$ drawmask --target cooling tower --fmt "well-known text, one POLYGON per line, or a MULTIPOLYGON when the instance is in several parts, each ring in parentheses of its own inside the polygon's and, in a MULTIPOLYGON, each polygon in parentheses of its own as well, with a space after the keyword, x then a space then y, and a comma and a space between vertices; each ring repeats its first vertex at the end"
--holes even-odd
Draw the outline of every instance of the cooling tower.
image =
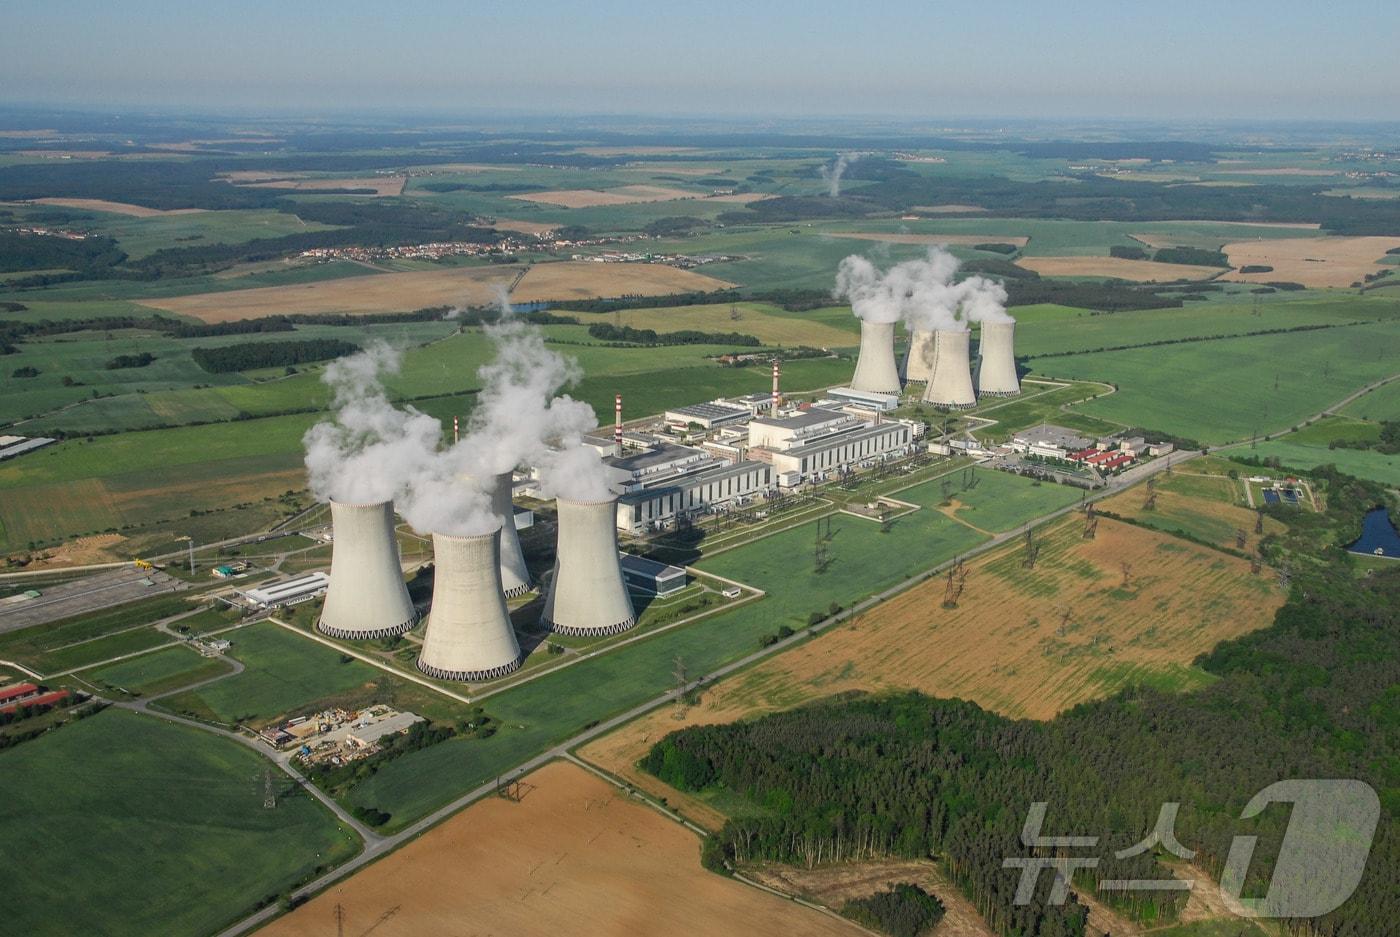
POLYGON ((492 497, 492 511, 503 519, 504 524, 499 535, 500 545, 499 549, 501 582, 505 597, 510 598, 525 594, 531 587, 530 576, 524 558, 514 520, 514 509, 512 501, 513 478, 511 472, 505 472, 496 476, 492 497))
POLYGON ((873 323, 862 320, 860 350, 850 388, 856 390, 899 395, 901 388, 893 348, 895 323, 873 323))
POLYGON ((615 521, 616 499, 588 502, 564 500, 557 499, 558 523, 557 557, 541 620, 555 631, 567 635, 595 636, 620 633, 635 625, 635 614, 621 573, 615 521))
POLYGON ((963 409, 973 407, 976 401, 971 377, 970 358, 970 331, 938 330, 933 333, 933 365, 922 400, 947 409, 963 409))
POLYGON ((416 621, 416 613, 406 587, 401 569, 391 502, 358 505, 332 501, 330 505, 334 532, 330 582, 318 626, 322 633, 341 639, 371 639, 400 634, 412 628, 416 621))
POLYGON ((981 326, 977 375, 977 391, 979 395, 996 396, 1014 396, 1020 393, 1017 371, 1014 354, 1014 321, 1002 322, 984 322, 981 326))
POLYGON ((482 535, 462 537, 433 533, 435 566, 433 600, 417 665, 420 671, 438 679, 473 682, 500 677, 519 669, 523 656, 510 621, 502 590, 499 531, 482 535))
POLYGON ((934 356, 934 334, 932 330, 916 329, 911 332, 911 343, 905 359, 905 381, 927 383, 932 371, 934 356))

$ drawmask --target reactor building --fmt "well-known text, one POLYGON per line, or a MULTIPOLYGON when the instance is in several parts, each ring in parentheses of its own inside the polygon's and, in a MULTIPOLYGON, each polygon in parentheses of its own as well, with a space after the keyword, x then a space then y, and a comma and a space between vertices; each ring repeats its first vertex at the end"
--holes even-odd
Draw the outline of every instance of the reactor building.
POLYGON ((458 536, 433 533, 435 567, 433 597, 417 667, 424 674, 439 679, 464 682, 475 682, 504 676, 518 669, 524 659, 510 619, 502 588, 502 550, 505 528, 482 535, 458 536))
POLYGON ((637 621, 621 570, 616 527, 616 498, 595 501, 557 500, 558 539, 555 565, 541 620, 557 633, 576 636, 596 636, 616 634, 630 629, 637 621))
POLYGON ((970 330, 935 330, 933 334, 933 364, 925 390, 921 398, 923 402, 947 409, 966 409, 975 406, 976 400, 971 374, 970 353, 970 330))
POLYGON ((1000 322, 983 322, 981 326, 976 383, 978 395, 1007 397, 1019 395, 1020 391, 1014 352, 1015 321, 1000 322))
POLYGON ((854 390, 898 395, 901 387, 894 351, 895 324, 862 321, 859 353, 851 386, 854 390))
POLYGON ((371 504, 348 504, 332 500, 333 547, 330 582, 317 628, 324 634, 341 639, 360 640, 381 638, 404 633, 415 625, 417 617, 403 577, 396 538, 392 503, 388 501, 371 504))

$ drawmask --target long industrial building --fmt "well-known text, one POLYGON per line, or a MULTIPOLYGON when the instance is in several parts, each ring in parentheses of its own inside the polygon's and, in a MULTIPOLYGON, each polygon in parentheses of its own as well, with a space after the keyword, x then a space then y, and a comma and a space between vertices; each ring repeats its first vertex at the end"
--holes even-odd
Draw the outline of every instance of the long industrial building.
POLYGON ((837 410, 813 407, 787 416, 754 418, 749 425, 749 456, 771 463, 778 486, 788 487, 863 463, 882 460, 908 451, 914 439, 914 427, 903 421, 869 421, 858 416, 837 410))
POLYGON ((605 460, 613 474, 615 485, 622 490, 616 509, 616 525, 619 530, 634 534, 669 525, 679 516, 687 516, 720 509, 772 487, 774 483, 771 465, 746 459, 731 462, 702 449, 663 443, 652 448, 620 457, 610 457, 605 460))

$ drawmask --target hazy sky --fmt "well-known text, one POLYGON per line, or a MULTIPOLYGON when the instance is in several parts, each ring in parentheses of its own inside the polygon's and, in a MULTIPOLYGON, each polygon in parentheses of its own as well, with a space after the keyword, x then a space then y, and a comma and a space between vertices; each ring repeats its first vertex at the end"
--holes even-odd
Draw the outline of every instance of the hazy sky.
POLYGON ((285 111, 379 109, 671 114, 1278 118, 1394 119, 1400 111, 1400 3, 1257 0, 918 2, 615 2, 611 0, 489 2, 264 0, 6 0, 0 7, 0 102, 84 105, 187 105, 285 111))

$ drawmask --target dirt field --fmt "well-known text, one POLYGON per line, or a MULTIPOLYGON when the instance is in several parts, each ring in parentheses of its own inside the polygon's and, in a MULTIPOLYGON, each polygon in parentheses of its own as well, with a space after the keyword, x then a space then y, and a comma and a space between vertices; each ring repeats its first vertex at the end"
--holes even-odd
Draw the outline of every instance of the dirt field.
MULTIPOLYGON (((714 332, 736 332, 754 335, 766 344, 787 345, 802 345, 814 347, 850 347, 859 340, 854 334, 823 323, 796 318, 771 315, 740 306, 741 319, 730 319, 730 305, 711 305, 621 311, 616 314, 621 324, 642 329, 653 329, 660 332, 687 329, 714 332)), ((581 318, 587 323, 595 320, 591 318, 581 318)))
POLYGON ((1233 272, 1226 275, 1225 279, 1242 282, 1290 281, 1312 287, 1347 287, 1365 276, 1387 268, 1378 262, 1391 248, 1400 247, 1400 237, 1320 237, 1291 239, 1244 241, 1226 244, 1223 249, 1232 264, 1237 268, 1247 265, 1264 265, 1273 267, 1272 272, 1244 274, 1233 272))
POLYGON ((866 932, 844 922, 701 869, 698 840, 690 831, 619 793, 613 786, 573 764, 556 762, 528 776, 524 800, 486 799, 258 932, 265 937, 319 937, 336 931, 335 906, 342 908, 346 933, 379 937, 417 937, 421 935, 508 935, 520 937, 586 934, 594 937, 686 934, 695 937, 792 933, 856 937, 866 932))
POLYGON ((958 609, 941 608, 946 581, 941 577, 906 592, 853 621, 708 689, 682 721, 669 709, 639 720, 581 750, 585 758, 663 797, 700 825, 722 824, 724 818, 708 805, 671 790, 633 767, 653 742, 684 725, 733 721, 846 690, 912 688, 938 696, 966 698, 1008 716, 1047 719, 1064 709, 1140 680, 1181 688, 1197 685, 1202 677, 1188 668, 1190 661, 1219 642, 1267 626, 1283 598, 1270 576, 1252 576, 1247 562, 1161 533, 1102 518, 1095 540, 1081 539, 1082 520, 1074 515, 1043 535, 1036 570, 1023 570, 1021 545, 1007 546, 971 563, 958 609), (1127 587, 1123 586, 1124 562, 1129 566, 1127 587))
POLYGON ((121 557, 112 549, 125 541, 126 537, 119 534, 101 534, 79 538, 66 542, 60 546, 43 551, 26 569, 32 570, 43 569, 60 569, 66 567, 119 561, 121 557))
MULTIPOLYGON (((207 322, 230 321, 286 313, 338 312, 356 314, 390 311, 408 311, 439 305, 486 305, 495 301, 497 286, 508 286, 520 272, 514 268, 493 266, 382 274, 303 284, 140 300, 143 305, 192 316, 207 322)), ((530 269, 511 297, 518 301, 633 295, 661 295, 676 292, 717 290, 731 285, 723 281, 665 265, 562 262, 536 265, 530 269)))
POLYGON ((996 937, 994 933, 974 907, 931 861, 890 860, 886 861, 823 867, 812 869, 775 864, 746 869, 743 874, 773 888, 836 909, 850 899, 869 896, 894 884, 907 882, 916 884, 942 901, 946 909, 945 917, 926 937, 996 937))
POLYGON ((508 198, 569 208, 579 208, 697 198, 703 197, 703 193, 659 186, 641 184, 618 187, 604 191, 587 189, 550 191, 507 196, 508 198))
POLYGON ((1194 280, 1210 278, 1222 273, 1222 268, 1156 262, 1109 257, 1077 256, 1022 257, 1016 261, 1018 265, 1047 276, 1109 277, 1140 282, 1162 282, 1185 279, 1194 280))
POLYGON ((984 243, 1009 243, 1024 248, 1029 242, 1029 236, 930 234, 850 232, 832 232, 827 235, 834 237, 903 244, 933 244, 972 245, 984 243))
POLYGON ((497 230, 512 231, 535 236, 546 235, 561 226, 557 224, 549 224, 509 219, 498 219, 489 226, 497 230))
POLYGON ((198 213, 205 211, 205 209, 192 208, 168 210, 159 210, 137 205, 96 199, 68 198, 42 198, 33 200, 35 203, 105 212, 143 218, 198 213))

